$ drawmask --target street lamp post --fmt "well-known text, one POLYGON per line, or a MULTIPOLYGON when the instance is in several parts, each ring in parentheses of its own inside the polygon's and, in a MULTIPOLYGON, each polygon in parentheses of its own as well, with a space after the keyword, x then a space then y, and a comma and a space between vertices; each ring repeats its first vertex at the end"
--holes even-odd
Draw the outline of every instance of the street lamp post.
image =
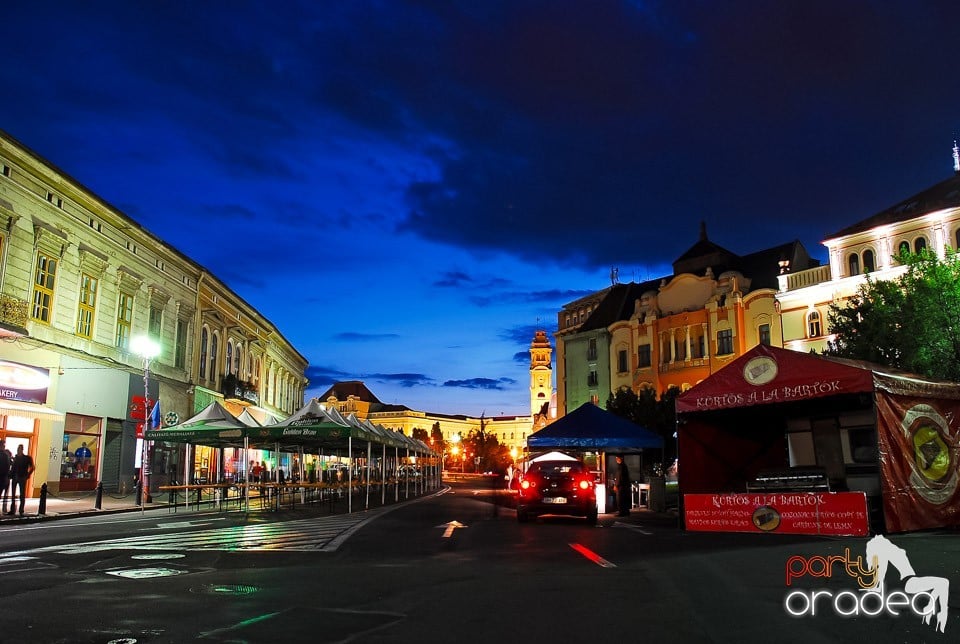
POLYGON ((138 336, 131 339, 131 350, 143 359, 144 381, 144 410, 140 476, 140 484, 142 497, 138 494, 138 504, 142 505, 142 501, 152 502, 149 491, 149 477, 147 471, 148 465, 148 444, 146 438, 146 433, 150 415, 149 382, 150 361, 160 353, 160 345, 148 336, 138 336))

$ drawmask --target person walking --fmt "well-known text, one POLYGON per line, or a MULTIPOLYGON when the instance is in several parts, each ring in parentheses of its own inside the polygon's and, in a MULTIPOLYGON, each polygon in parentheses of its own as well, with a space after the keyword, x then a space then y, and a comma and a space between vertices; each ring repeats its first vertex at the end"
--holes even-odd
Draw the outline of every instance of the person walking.
POLYGON ((0 512, 6 513, 7 509, 7 498, 9 490, 10 476, 10 472, 12 464, 12 456, 5 446, 5 440, 0 439, 0 500, 2 500, 2 506, 0 506, 0 512))
POLYGON ((618 468, 616 482, 618 516, 624 517, 629 516, 629 512, 631 505, 631 482, 628 468, 621 455, 617 455, 616 460, 618 468))
POLYGON ((15 509, 18 487, 20 492, 19 516, 23 517, 24 513, 26 493, 26 485, 35 468, 33 460, 29 455, 24 453, 22 444, 17 446, 17 453, 13 460, 11 471, 11 477, 13 481, 12 502, 8 515, 13 515, 15 509))

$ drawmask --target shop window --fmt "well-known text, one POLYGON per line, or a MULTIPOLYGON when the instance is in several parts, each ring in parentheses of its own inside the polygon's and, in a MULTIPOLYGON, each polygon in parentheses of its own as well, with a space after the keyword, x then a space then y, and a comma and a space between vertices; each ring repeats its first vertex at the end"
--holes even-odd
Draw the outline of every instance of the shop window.
POLYGON ((64 491, 87 490, 95 489, 97 482, 101 440, 101 418, 67 414, 65 420, 61 460, 60 489, 64 491))

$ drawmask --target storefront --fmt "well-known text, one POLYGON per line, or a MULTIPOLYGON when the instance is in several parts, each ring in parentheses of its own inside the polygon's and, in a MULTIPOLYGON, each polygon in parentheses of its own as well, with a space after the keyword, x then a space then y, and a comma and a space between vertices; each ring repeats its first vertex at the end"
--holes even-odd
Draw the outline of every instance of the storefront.
POLYGON ((837 359, 759 345, 677 398, 679 455, 683 465, 679 482, 684 522, 688 529, 791 531, 825 534, 861 534, 868 522, 874 531, 898 532, 960 524, 960 425, 960 385, 929 380, 864 362, 837 359), (792 531, 789 519, 799 520, 792 531))
POLYGON ((100 478, 99 473, 101 453, 103 419, 99 418, 74 414, 66 414, 62 446, 60 477, 60 491, 71 491, 94 490, 100 478))

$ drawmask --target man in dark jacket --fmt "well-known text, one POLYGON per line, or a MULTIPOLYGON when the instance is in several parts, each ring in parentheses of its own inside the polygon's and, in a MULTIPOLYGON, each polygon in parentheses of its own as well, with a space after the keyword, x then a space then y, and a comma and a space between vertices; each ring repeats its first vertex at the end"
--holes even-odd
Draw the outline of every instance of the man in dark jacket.
POLYGON ((2 500, 2 505, 0 511, 7 512, 7 498, 9 489, 10 475, 10 471, 12 463, 12 457, 5 445, 5 440, 0 439, 0 500, 2 500))
POLYGON ((15 509, 18 487, 20 492, 19 516, 23 516, 24 512, 26 493, 26 485, 28 480, 34 471, 34 464, 32 459, 29 455, 24 453, 22 444, 17 446, 17 455, 14 457, 11 469, 11 476, 13 483, 12 503, 10 510, 7 514, 12 515, 15 509))

